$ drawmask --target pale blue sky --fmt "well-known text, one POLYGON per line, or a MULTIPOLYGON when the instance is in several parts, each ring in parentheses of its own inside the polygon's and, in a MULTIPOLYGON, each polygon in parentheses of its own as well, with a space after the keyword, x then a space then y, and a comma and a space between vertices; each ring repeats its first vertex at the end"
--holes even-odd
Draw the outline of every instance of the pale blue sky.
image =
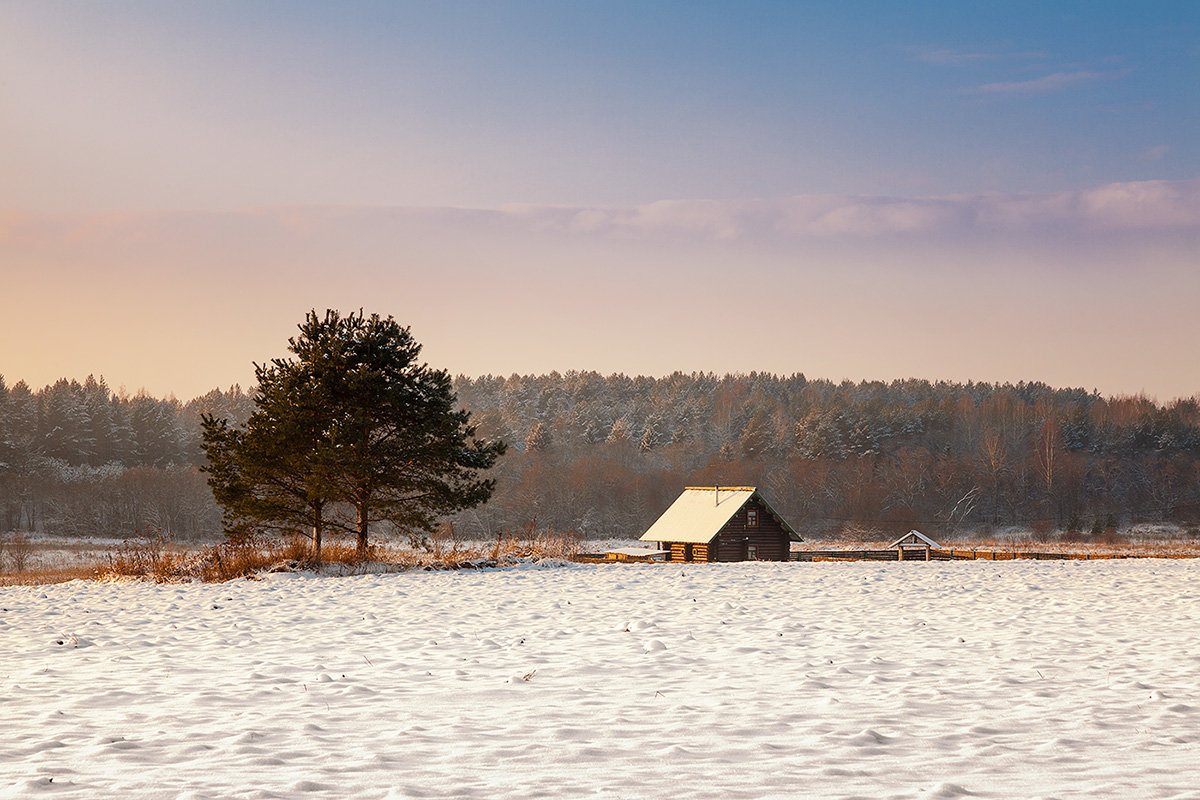
POLYGON ((959 3, 254 3, 57 3, 41 1, 0 6, 7 43, 0 58, 7 123, 2 138, 0 205, 42 208, 212 208, 303 203, 493 206, 513 202, 625 205, 668 199, 773 197, 815 193, 902 195, 1080 189, 1114 181, 1195 178, 1200 166, 1200 3, 959 3))
POLYGON ((277 355, 309 307, 376 310, 410 324, 433 364, 469 374, 585 369, 657 374, 680 370, 804 372, 815 377, 1029 380, 1171 399, 1200 389, 1200 2, 475 3, 95 2, 0 1, 0 278, 8 304, 0 320, 0 375, 34 384, 103 372, 111 384, 185 396, 251 377, 250 363, 277 355))

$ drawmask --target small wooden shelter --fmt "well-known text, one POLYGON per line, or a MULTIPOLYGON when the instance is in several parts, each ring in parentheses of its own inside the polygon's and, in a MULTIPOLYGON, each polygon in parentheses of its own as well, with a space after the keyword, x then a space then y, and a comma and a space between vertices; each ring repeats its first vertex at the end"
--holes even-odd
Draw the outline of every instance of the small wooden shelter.
POLYGON ((770 505, 754 487, 688 487, 639 540, 649 542, 657 542, 662 550, 670 551, 667 560, 675 562, 731 562, 753 560, 790 561, 790 543, 802 541, 792 528, 770 505))
POLYGON ((628 562, 644 562, 662 560, 670 553, 666 551, 640 547, 620 547, 607 550, 604 557, 609 561, 628 562))
POLYGON ((892 543, 889 547, 898 549, 898 560, 931 560, 931 551, 936 549, 940 550, 941 546, 936 542, 918 531, 914 529, 892 543))

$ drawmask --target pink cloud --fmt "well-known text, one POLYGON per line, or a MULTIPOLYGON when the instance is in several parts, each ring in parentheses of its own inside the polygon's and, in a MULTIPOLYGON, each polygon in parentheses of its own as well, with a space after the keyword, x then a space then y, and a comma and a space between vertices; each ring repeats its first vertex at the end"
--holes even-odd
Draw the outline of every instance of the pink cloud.
POLYGON ((231 246, 267 235, 298 243, 313 237, 351 233, 365 240, 405 232, 419 238, 478 234, 541 235, 637 240, 660 238, 724 241, 769 238, 826 240, 897 236, 916 237, 1041 232, 1184 231, 1200 232, 1200 180, 1111 183, 1083 191, 913 197, 834 195, 802 195, 780 198, 729 200, 668 200, 635 207, 593 207, 509 205, 494 209, 322 206, 243 209, 225 212, 202 212, 48 215, 16 211, 0 212, 0 243, 10 247, 148 246, 156 242, 222 242, 231 246))
POLYGON ((700 235, 719 240, 766 234, 805 238, 866 237, 898 235, 1025 232, 1035 230, 1064 231, 1200 229, 1200 181, 1149 181, 1110 184, 1087 190, 1055 193, 1026 193, 916 197, 809 195, 772 199, 662 201, 634 208, 576 208, 526 206, 505 211, 513 220, 540 230, 559 230, 567 233, 611 236, 700 235))

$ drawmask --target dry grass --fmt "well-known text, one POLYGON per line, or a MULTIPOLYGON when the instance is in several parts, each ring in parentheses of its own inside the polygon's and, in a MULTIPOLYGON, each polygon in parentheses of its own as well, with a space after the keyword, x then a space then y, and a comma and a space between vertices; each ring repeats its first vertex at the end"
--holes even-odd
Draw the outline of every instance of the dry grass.
POLYGON ((139 533, 124 542, 108 557, 107 563, 100 568, 100 577, 114 577, 127 576, 150 577, 159 582, 169 580, 177 571, 186 556, 168 549, 169 537, 159 531, 149 531, 145 533, 139 533))
POLYGON ((42 585, 68 582, 72 580, 91 580, 99 577, 99 568, 95 566, 72 566, 68 567, 41 567, 34 569, 27 569, 20 572, 0 572, 0 586, 42 585))
MULTIPOLYGON (((61 540, 45 541, 10 534, 0 538, 0 586, 48 584, 78 579, 108 579, 128 577, 164 582, 187 581, 221 582, 258 575, 269 570, 288 571, 311 569, 336 575, 421 569, 455 569, 500 566, 526 560, 553 559, 576 560, 584 542, 579 534, 529 528, 488 541, 464 541, 448 526, 417 543, 378 542, 369 548, 366 559, 359 559, 352 537, 331 536, 323 546, 321 567, 314 566, 309 555, 309 540, 304 537, 275 538, 259 537, 225 541, 201 547, 187 546, 153 531, 119 542, 61 540), (18 557, 12 557, 15 538, 18 557)), ((1110 530, 1100 534, 1033 531, 1019 528, 962 532, 928 531, 946 549, 1111 554, 1166 557, 1200 557, 1200 526, 1139 526, 1119 532, 1110 530)), ((830 538, 810 539, 799 546, 805 550, 884 550, 895 537, 876 529, 847 527, 830 538)))
POLYGON ((334 574, 395 571, 407 569, 455 569, 505 565, 519 561, 548 558, 571 560, 578 554, 582 536, 544 531, 526 531, 520 536, 503 536, 489 544, 463 542, 440 532, 430 537, 420 546, 405 546, 394 543, 378 543, 369 547, 365 558, 361 558, 351 538, 333 538, 323 544, 320 564, 315 564, 311 557, 309 540, 305 537, 269 538, 260 535, 233 538, 190 553, 173 551, 168 540, 159 534, 139 535, 120 546, 98 570, 98 578, 136 577, 161 582, 196 580, 204 582, 220 582, 253 576, 270 571, 316 570, 334 574))

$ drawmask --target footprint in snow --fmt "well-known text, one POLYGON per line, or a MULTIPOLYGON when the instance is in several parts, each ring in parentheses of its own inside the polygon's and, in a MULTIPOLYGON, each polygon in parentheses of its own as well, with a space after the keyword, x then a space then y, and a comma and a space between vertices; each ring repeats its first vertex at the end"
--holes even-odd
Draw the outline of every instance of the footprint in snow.
POLYGON ((68 636, 63 636, 59 637, 54 640, 54 645, 71 648, 85 648, 93 645, 92 641, 86 639, 82 639, 73 635, 68 636))

